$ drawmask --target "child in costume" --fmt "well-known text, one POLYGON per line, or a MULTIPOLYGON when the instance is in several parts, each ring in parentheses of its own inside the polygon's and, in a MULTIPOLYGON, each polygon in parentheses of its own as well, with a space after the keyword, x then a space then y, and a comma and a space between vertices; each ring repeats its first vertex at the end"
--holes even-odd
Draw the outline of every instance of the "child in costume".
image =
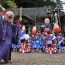
POLYGON ((65 38, 63 37, 59 39, 57 46, 58 51, 61 52, 62 48, 65 46, 64 42, 65 38))
POLYGON ((35 35, 32 35, 30 41, 30 43, 31 51, 34 52, 34 50, 36 47, 36 39, 35 35))
POLYGON ((30 44, 32 52, 34 52, 34 51, 36 48, 36 38, 37 30, 36 26, 33 26, 32 30, 31 34, 32 33, 31 39, 31 43, 30 44))
POLYGON ((36 49, 40 51, 41 52, 42 43, 41 42, 41 37, 39 33, 37 33, 36 38, 36 49))
POLYGON ((30 41, 28 40, 26 40, 25 49, 26 54, 27 53, 31 52, 30 41))
POLYGON ((57 45, 58 41, 54 33, 51 34, 52 38, 52 51, 53 53, 57 53, 57 45))
POLYGON ((46 52, 52 54, 52 38, 50 33, 47 33, 46 38, 46 48, 47 48, 46 52))
POLYGON ((45 18, 44 22, 45 28, 50 28, 50 19, 49 18, 45 18))
POLYGON ((19 52, 25 53, 24 52, 25 44, 25 36, 24 38, 25 33, 23 29, 21 29, 20 34, 20 45, 19 52))
MULTIPOLYGON (((54 31, 56 37, 57 37, 58 40, 58 43, 61 42, 62 36, 61 35, 59 37, 58 34, 61 32, 61 28, 59 26, 58 23, 54 23, 54 28, 53 28, 53 31, 54 31)), ((58 44, 57 44, 57 47, 58 47, 58 44)), ((58 48, 59 49, 59 48, 58 48)))
POLYGON ((45 50, 46 52, 50 52, 51 51, 50 48, 52 43, 51 42, 50 38, 51 38, 50 34, 48 34, 50 31, 50 19, 49 18, 45 18, 44 23, 45 27, 44 32, 46 38, 44 39, 46 40, 45 43, 46 43, 45 46, 45 50))
POLYGON ((41 48, 42 52, 45 51, 46 43, 46 36, 44 32, 42 32, 41 37, 41 48))
POLYGON ((30 43, 30 36, 27 34, 24 35, 25 39, 25 46, 24 50, 26 53, 31 52, 30 43))

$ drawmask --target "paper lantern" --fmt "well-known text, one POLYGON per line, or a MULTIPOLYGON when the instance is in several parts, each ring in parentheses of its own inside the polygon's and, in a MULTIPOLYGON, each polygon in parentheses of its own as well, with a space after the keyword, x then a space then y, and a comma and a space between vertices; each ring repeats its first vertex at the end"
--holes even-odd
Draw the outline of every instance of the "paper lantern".
POLYGON ((50 19, 49 18, 45 18, 44 22, 46 23, 50 23, 50 19))
POLYGON ((49 28, 45 28, 44 31, 45 32, 50 32, 50 29, 49 28))

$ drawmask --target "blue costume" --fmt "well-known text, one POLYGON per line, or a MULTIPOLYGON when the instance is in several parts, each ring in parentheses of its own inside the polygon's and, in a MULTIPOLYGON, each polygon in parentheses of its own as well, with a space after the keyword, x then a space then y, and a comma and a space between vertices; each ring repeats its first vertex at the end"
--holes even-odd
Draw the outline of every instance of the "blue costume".
POLYGON ((63 47, 61 45, 62 43, 65 39, 65 38, 61 38, 63 39, 59 41, 57 45, 58 50, 59 49, 63 47))
POLYGON ((50 37, 46 37, 47 42, 48 46, 51 46, 52 44, 52 36, 53 35, 49 34, 50 37))
POLYGON ((31 37, 31 39, 30 42, 31 40, 30 45, 33 49, 34 48, 40 49, 41 47, 41 41, 40 36, 36 35, 38 36, 33 37, 35 38, 31 37))
MULTIPOLYGON (((4 59, 5 61, 8 61, 9 60, 9 56, 11 55, 9 54, 10 53, 9 51, 10 51, 11 39, 13 37, 11 35, 12 35, 12 29, 11 29, 11 25, 9 25, 5 19, 3 20, 2 17, 0 16, 0 22, 2 24, 2 28, 0 27, 0 34, 1 34, 0 37, 2 37, 2 39, 0 39, 0 60, 4 59), (3 33, 1 33, 2 30, 1 29, 3 29, 3 33), (3 36, 1 36, 3 34, 3 36)), ((1 26, 1 25, 0 25, 1 26)))
POLYGON ((42 42, 41 49, 42 47, 44 51, 46 44, 46 36, 44 35, 42 36, 41 37, 41 44, 42 42))
POLYGON ((41 48, 41 44, 40 40, 36 39, 36 48, 39 49, 41 48))
POLYGON ((50 23, 44 23, 44 24, 46 28, 50 28, 50 23))
POLYGON ((20 37, 19 34, 20 36, 20 28, 18 24, 19 23, 14 23, 12 27, 13 35, 11 36, 13 36, 12 41, 13 42, 11 43, 18 44, 18 41, 20 37))
POLYGON ((13 23, 12 29, 13 33, 12 37, 13 36, 12 41, 13 45, 12 43, 12 48, 16 48, 19 49, 19 45, 20 33, 20 28, 18 24, 16 22, 14 25, 13 23))
POLYGON ((20 41, 23 42, 25 41, 25 37, 24 36, 25 33, 22 29, 20 32, 20 41))
POLYGON ((31 37, 30 40, 30 45, 32 48, 36 48, 36 38, 35 37, 31 37))
POLYGON ((25 41, 25 37, 24 36, 25 32, 22 30, 20 30, 19 33, 19 37, 18 44, 16 45, 12 45, 12 48, 17 47, 19 50, 20 46, 20 43, 24 41, 25 41))

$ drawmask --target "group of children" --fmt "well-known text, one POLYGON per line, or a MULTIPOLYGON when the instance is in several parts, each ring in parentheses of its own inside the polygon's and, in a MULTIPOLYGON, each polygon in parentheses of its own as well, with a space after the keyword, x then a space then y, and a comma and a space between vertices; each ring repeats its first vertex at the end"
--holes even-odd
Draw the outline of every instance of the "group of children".
POLYGON ((12 47, 15 52, 15 49, 19 51, 21 53, 34 52, 35 52, 36 49, 41 51, 41 52, 45 51, 44 52, 52 54, 53 53, 57 53, 59 50, 60 49, 63 47, 65 47, 65 43, 64 40, 65 40, 64 36, 60 33, 59 32, 58 36, 54 36, 56 35, 53 33, 45 33, 47 32, 40 34, 32 35, 30 36, 23 31, 21 31, 20 38, 18 42, 18 44, 12 44, 12 47))
POLYGON ((16 44, 12 44, 12 48, 17 49, 18 49, 18 51, 23 53, 28 52, 35 52, 36 48, 37 50, 41 50, 41 52, 45 51, 44 52, 52 54, 53 53, 57 53, 61 48, 62 50, 62 46, 64 49, 65 45, 65 39, 63 35, 62 34, 61 32, 60 34, 61 30, 58 24, 56 23, 54 23, 53 30, 51 30, 50 25, 50 20, 47 18, 45 18, 44 23, 44 27, 41 33, 37 33, 38 31, 37 32, 37 28, 38 27, 34 26, 31 32, 31 36, 28 35, 30 34, 26 34, 25 31, 26 31, 25 26, 23 26, 20 32, 20 38, 17 45, 16 44))

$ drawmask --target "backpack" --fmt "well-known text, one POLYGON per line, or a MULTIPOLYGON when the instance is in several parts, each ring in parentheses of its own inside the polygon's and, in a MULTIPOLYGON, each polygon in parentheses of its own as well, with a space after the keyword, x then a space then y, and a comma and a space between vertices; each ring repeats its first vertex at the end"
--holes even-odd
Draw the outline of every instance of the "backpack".
POLYGON ((0 16, 0 42, 4 41, 6 37, 6 21, 2 19, 2 16, 0 16))
POLYGON ((18 44, 19 36, 19 26, 15 24, 12 26, 12 43, 14 44, 18 44))

